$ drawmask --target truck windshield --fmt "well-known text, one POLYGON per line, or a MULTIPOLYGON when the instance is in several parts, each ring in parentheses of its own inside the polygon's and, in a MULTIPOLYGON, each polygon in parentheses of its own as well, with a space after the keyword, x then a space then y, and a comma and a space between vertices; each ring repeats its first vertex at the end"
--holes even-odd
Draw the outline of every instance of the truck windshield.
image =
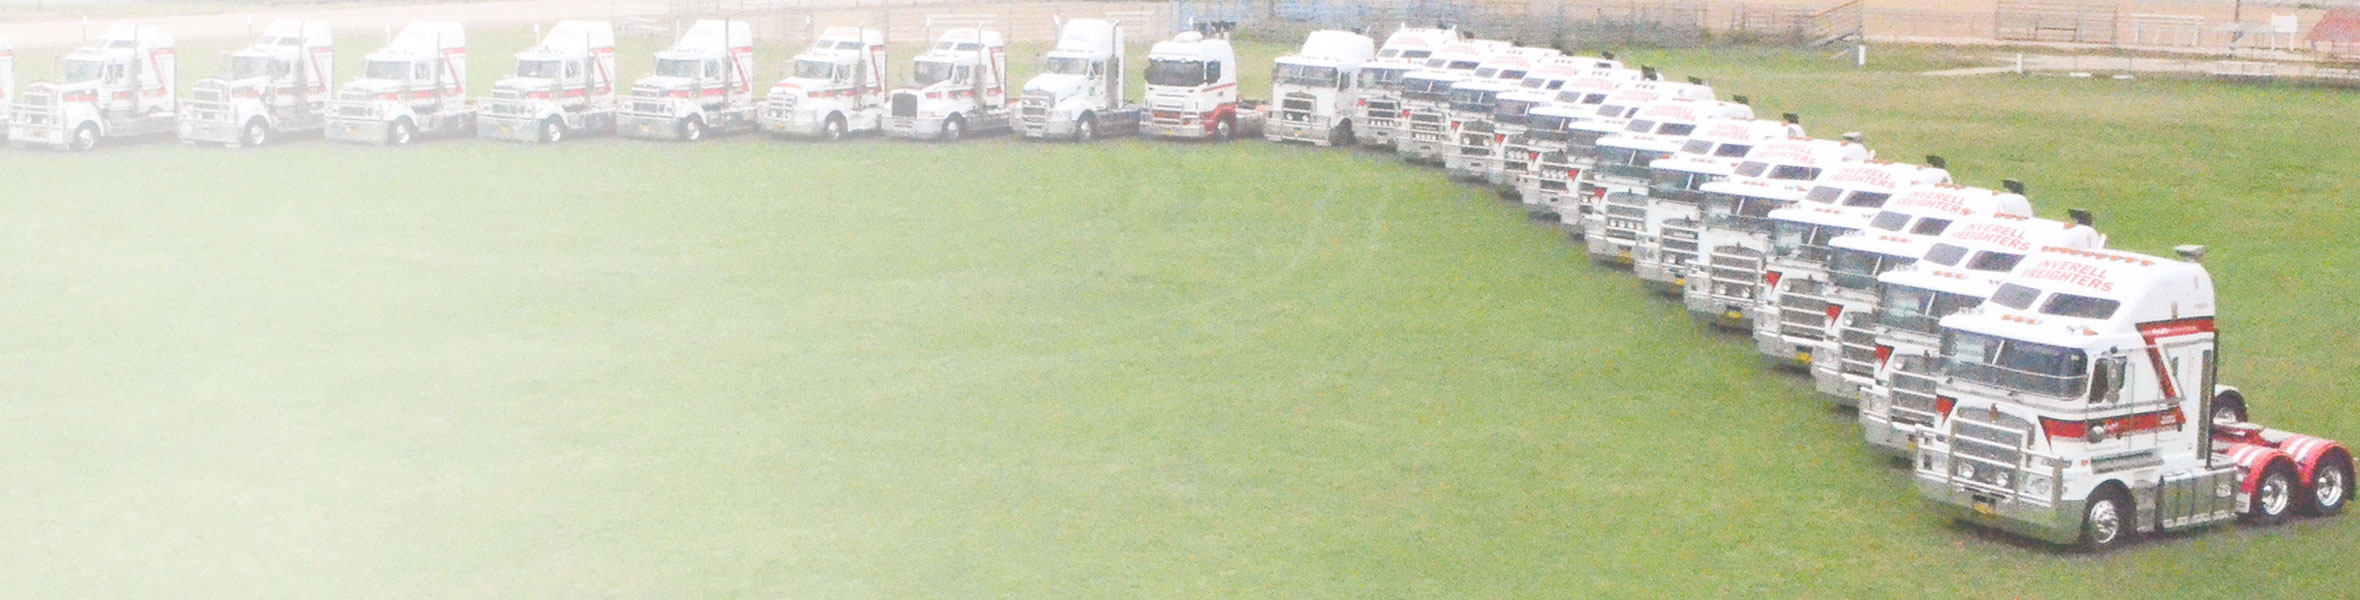
POLYGON ((364 69, 364 78, 384 80, 408 80, 411 70, 411 63, 404 61, 368 61, 364 69))
POLYGON ((91 60, 64 60, 61 65, 59 71, 62 82, 68 84, 99 80, 103 77, 105 70, 105 65, 103 61, 91 60))
POLYGON ((1570 117, 1545 115, 1536 115, 1530 126, 1530 130, 1548 132, 1558 132, 1565 131, 1573 121, 1570 117))
POLYGON ((956 76, 958 70, 952 63, 935 61, 926 61, 922 60, 915 62, 912 75, 914 85, 924 87, 951 80, 956 76))
POLYGON ((1717 157, 1734 158, 1741 158, 1751 151, 1752 147, 1750 144, 1726 143, 1722 143, 1712 154, 1717 157))
POLYGON ((1174 86, 1197 86, 1206 83, 1204 65, 1201 61, 1164 59, 1151 59, 1145 75, 1146 83, 1151 85, 1174 86))
POLYGON ((1879 303, 1877 318, 1880 324, 1898 329, 1930 334, 1939 333, 1939 321, 1942 317, 1969 309, 1982 302, 1981 298, 1960 294, 1940 292, 1918 287, 1901 285, 1886 285, 1879 303))
POLYGON ((1765 234, 1769 233, 1768 214, 1787 203, 1781 201, 1762 197, 1733 195, 1725 193, 1710 193, 1705 198, 1706 223, 1711 227, 1765 234))
POLYGON ((1427 78, 1408 78, 1403 81, 1402 87, 1403 91, 1411 93, 1432 93, 1445 91, 1450 87, 1450 82, 1443 80, 1427 78))
POLYGON ((1091 61, 1085 58, 1075 57, 1063 57, 1051 56, 1048 60, 1045 72, 1055 74, 1082 75, 1090 75, 1091 61))
POLYGON ((554 60, 523 60, 518 62, 516 76, 524 78, 553 79, 563 79, 563 62, 554 60))
POLYGON ((2003 338, 1974 332, 1954 331, 1944 337, 1944 373, 1951 377, 2005 389, 2059 398, 2079 397, 2087 378, 2087 356, 2080 350, 2003 338))
POLYGON ((656 76, 683 78, 698 78, 701 62, 695 60, 658 58, 655 72, 656 76))
POLYGON ((1359 79, 1360 87, 1372 89, 1387 89, 1396 88, 1407 71, 1402 68, 1374 68, 1361 71, 1359 79))
POLYGON ((1806 200, 1823 204, 1840 204, 1847 207, 1859 207, 1872 208, 1881 207, 1891 194, 1864 190, 1857 190, 1846 192, 1840 188, 1822 185, 1814 188, 1806 195, 1806 200))
POLYGON ((794 78, 826 80, 831 79, 834 69, 834 65, 828 61, 800 59, 795 62, 794 78))
POLYGON ((1319 88, 1336 87, 1338 82, 1338 70, 1334 67, 1299 65, 1280 63, 1274 68, 1273 83, 1297 85, 1319 88))
POLYGON ((227 67, 228 77, 234 79, 271 78, 282 75, 286 72, 278 62, 266 57, 250 56, 231 56, 227 67))
POLYGON ((1824 263, 1829 260, 1829 243, 1833 238, 1853 231, 1847 228, 1781 220, 1773 223, 1772 248, 1775 255, 1783 257, 1791 256, 1801 260, 1818 263, 1824 263))
POLYGON ((1831 280, 1838 286, 1848 289, 1865 291, 1874 289, 1877 284, 1877 276, 1893 269, 1913 263, 1914 259, 1855 249, 1836 249, 1830 266, 1831 280))

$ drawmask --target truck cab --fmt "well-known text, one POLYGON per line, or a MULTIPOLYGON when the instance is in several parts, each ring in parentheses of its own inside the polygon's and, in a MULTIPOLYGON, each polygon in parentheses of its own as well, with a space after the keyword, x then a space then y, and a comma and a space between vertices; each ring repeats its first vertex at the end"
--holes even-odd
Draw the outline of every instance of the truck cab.
POLYGON ((1403 76, 1399 88, 1401 114, 1393 139, 1394 153, 1413 162, 1439 154, 1443 146, 1452 144, 1447 115, 1452 86, 1473 77, 1476 70, 1493 55, 1512 48, 1505 42, 1490 40, 1464 40, 1447 45, 1433 53, 1421 67, 1403 76))
POLYGON ((1142 127, 1148 134, 1163 137, 1225 141, 1242 132, 1258 132, 1263 116, 1257 107, 1241 103, 1237 87, 1238 65, 1230 41, 1189 30, 1152 46, 1145 78, 1145 94, 1149 117, 1142 127))
POLYGON ((1596 209, 1586 214, 1570 211, 1564 216, 1578 227, 1593 262, 1630 265, 1644 280, 1669 280, 1699 257, 1698 241, 1693 235, 1666 237, 1666 224, 1680 224, 1673 231, 1692 233, 1701 229, 1702 185, 1729 178, 1754 146, 1806 135, 1796 116, 1789 112, 1784 122, 1761 119, 1707 118, 1678 149, 1649 163, 1649 183, 1645 193, 1630 192, 1591 194, 1598 202, 1596 209))
MULTIPOLYGON (((1679 99, 1714 101, 1712 88, 1695 83, 1669 82, 1648 79, 1651 70, 1643 70, 1642 80, 1624 85, 1606 97, 1580 120, 1569 122, 1561 134, 1554 134, 1560 147, 1556 152, 1542 153, 1536 177, 1543 190, 1567 190, 1560 193, 1557 206, 1561 222, 1580 223, 1582 216, 1594 212, 1601 201, 1595 192, 1583 193, 1576 187, 1583 174, 1595 166, 1597 159, 1597 141, 1603 137, 1624 131, 1641 110, 1655 103, 1679 99)), ((1546 116, 1560 114, 1552 109, 1539 114, 1546 116)), ((1543 118, 1536 115, 1536 124, 1543 118)))
POLYGON ((59 81, 35 83, 25 88, 12 110, 10 144, 22 147, 40 147, 84 151, 97 147, 104 139, 167 133, 175 130, 178 105, 175 41, 156 26, 119 24, 110 26, 96 44, 75 49, 59 61, 59 81))
POLYGON ((1577 180, 1577 193, 1595 198, 1619 193, 1643 193, 1648 190, 1653 177, 1651 165, 1655 160, 1666 158, 1683 148, 1705 122, 1719 120, 1751 120, 1756 116, 1751 106, 1741 102, 1677 98, 1648 105, 1631 118, 1622 131, 1598 138, 1595 162, 1577 180))
POLYGON ((1403 77, 1415 70, 1421 69, 1425 61, 1438 49, 1460 38, 1459 33, 1453 29, 1430 28, 1412 28, 1404 26, 1389 35, 1372 63, 1364 65, 1358 76, 1359 108, 1360 119, 1353 132, 1359 144, 1374 147, 1391 147, 1402 117, 1401 86, 1403 77))
POLYGON ((334 40, 328 24, 323 21, 278 20, 271 23, 257 42, 226 56, 220 75, 197 81, 179 114, 179 137, 183 142, 221 144, 233 147, 263 145, 283 133, 323 131, 334 72, 334 40))
POLYGON ((1566 58, 1558 50, 1542 48, 1513 48, 1494 55, 1478 68, 1473 77, 1455 84, 1445 112, 1445 120, 1452 134, 1432 155, 1421 159, 1439 158, 1447 177, 1464 180, 1486 180, 1485 170, 1493 163, 1499 149, 1504 146, 1506 134, 1495 119, 1504 96, 1523 89, 1524 81, 1553 61, 1566 58))
POLYGON ((1760 295, 1755 304, 1752 335, 1758 352, 1776 366, 1809 369, 1817 349, 1834 330, 1833 324, 1851 309, 1864 309, 1875 301, 1873 284, 1866 295, 1837 296, 1829 268, 1834 255, 1831 241, 1867 228, 1892 198, 1904 190, 1951 183, 1945 162, 1939 156, 1928 156, 1924 165, 1877 160, 1869 160, 1837 168, 1821 179, 1800 202, 1771 212, 1771 249, 1760 295))
POLYGON ((791 136, 836 141, 853 132, 881 131, 887 103, 885 84, 888 78, 885 31, 850 27, 830 27, 805 51, 793 57, 793 74, 772 86, 759 118, 762 130, 777 136, 791 136))
POLYGON ((483 126, 478 129, 481 137, 526 142, 556 143, 578 132, 613 133, 618 125, 618 93, 614 28, 610 22, 562 21, 549 31, 537 46, 516 55, 516 72, 495 82, 491 98, 483 104, 483 126))
POLYGON ((410 23, 382 49, 366 55, 361 76, 344 84, 330 105, 326 137, 333 140, 389 145, 408 145, 422 136, 459 135, 473 130, 476 124, 476 110, 466 93, 468 79, 466 34, 458 23, 421 21, 410 23))
POLYGON ((2276 525, 2295 513, 2335 515, 2349 502, 2352 454, 2339 442, 2272 429, 2242 421, 2243 393, 2219 383, 2217 298, 2199 246, 2181 246, 2179 260, 2120 251, 2049 248, 2030 257, 1976 309, 1942 317, 1935 422, 1914 451, 1914 478, 1922 497, 1954 519, 2051 542, 2104 552, 2144 533, 2203 527, 2241 517, 2255 525, 2276 525))
POLYGON ((1501 93, 1490 120, 1492 137, 1463 136, 1459 154, 1478 163, 1471 168, 1482 173, 1485 182, 1508 191, 1517 190, 1521 178, 1530 171, 1535 155, 1511 159, 1511 150, 1531 151, 1528 144, 1519 144, 1534 118, 1533 111, 1552 103, 1564 87, 1584 77, 1593 70, 1618 68, 1619 61, 1579 56, 1564 56, 1547 60, 1526 75, 1515 88, 1501 93))
POLYGON ((969 28, 948 30, 930 49, 913 60, 912 87, 892 91, 887 128, 888 135, 910 139, 958 141, 975 132, 1004 131, 1010 127, 1005 82, 1006 73, 1004 43, 1000 32, 969 28))
POLYGON ((1127 101, 1126 37, 1118 22, 1092 19, 1078 19, 1059 23, 1060 35, 1056 48, 1048 53, 1045 71, 1024 83, 1019 130, 1028 139, 1060 139, 1083 142, 1105 135, 1136 133, 1143 109, 1127 101))
MULTIPOLYGON (((1672 282, 1647 281, 1651 287, 1678 289, 1690 313, 1719 327, 1750 332, 1752 309, 1766 277, 1770 240, 1769 213, 1800 201, 1821 179, 1847 164, 1873 159, 1873 153, 1858 142, 1815 139, 1793 139, 1756 146, 1728 179, 1699 186, 1704 193, 1702 230, 1694 232, 1706 264, 1692 265, 1672 282)), ((1681 227, 1667 222, 1664 235, 1673 236, 1681 227)))
MULTIPOLYGON (((1808 293, 1798 293, 1794 301, 1821 304, 1820 317, 1804 325, 1816 325, 1825 335, 1840 335, 1845 313, 1864 313, 1872 309, 1879 297, 1879 277, 1886 272, 1908 266, 1926 254, 1955 224, 1969 219, 1999 216, 2031 217, 2031 205, 2020 192, 2020 185, 2010 180, 2007 192, 1941 182, 1910 186, 1894 196, 1857 231, 1828 240, 1823 278, 1809 285, 1808 293)), ((1843 404, 1857 399, 1856 393, 1847 396, 1829 395, 1829 399, 1843 404)))
POLYGON ((1811 369, 1816 389, 1834 401, 1856 403, 1865 441, 1875 450, 1905 458, 1936 417, 1936 384, 1941 318, 1976 307, 1985 300, 2033 253, 2048 246, 2093 251, 2104 247, 2106 236, 2087 224, 2019 216, 1995 215, 1968 218, 1951 225, 1918 262, 1878 275, 1879 299, 1870 307, 1845 311, 1835 334, 1823 342, 1811 369))
MULTIPOLYGON (((1636 68, 1589 69, 1563 85, 1547 103, 1531 108, 1523 132, 1507 136, 1502 161, 1502 170, 1518 173, 1515 184, 1525 205, 1534 209, 1535 218, 1558 222, 1555 206, 1573 195, 1572 186, 1574 177, 1563 151, 1569 142, 1575 125, 1597 117, 1599 105, 1622 88, 1643 80, 1644 73, 1636 68), (1561 170, 1546 173, 1544 167, 1561 170)), ((1578 214, 1573 219, 1568 223, 1578 223, 1578 214)))
POLYGON ((672 46, 655 54, 653 73, 635 81, 631 95, 619 114, 619 129, 626 137, 673 141, 701 141, 710 135, 753 129, 757 122, 754 87, 754 40, 750 23, 733 20, 698 20, 672 46))
POLYGON ((1372 38, 1348 31, 1323 30, 1310 33, 1297 53, 1276 59, 1272 79, 1275 116, 1265 129, 1266 138, 1273 142, 1299 141, 1324 146, 1352 144, 1355 138, 1353 117, 1360 104, 1359 71, 1374 59, 1376 48, 1372 38))

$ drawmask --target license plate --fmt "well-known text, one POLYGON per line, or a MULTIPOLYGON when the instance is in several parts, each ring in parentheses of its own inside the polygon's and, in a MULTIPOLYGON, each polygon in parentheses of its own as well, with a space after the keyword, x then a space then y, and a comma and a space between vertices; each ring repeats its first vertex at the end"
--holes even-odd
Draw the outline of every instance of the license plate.
POLYGON ((499 131, 504 134, 514 133, 515 129, 510 126, 502 126, 499 131))
POLYGON ((1722 317, 1724 320, 1733 322, 1742 320, 1743 316, 1742 312, 1735 310, 1730 310, 1723 313, 1722 317))
POLYGON ((1685 277, 1679 277, 1674 279, 1675 287, 1685 287, 1686 281, 1685 277))
POLYGON ((1813 360, 1813 355, 1809 352, 1799 352, 1794 361, 1799 365, 1806 366, 1810 365, 1813 360))
POLYGON ((1995 511, 1992 503, 1987 501, 1978 500, 1973 502, 1972 507, 1974 511, 1983 515, 1990 516, 1994 515, 1995 511))

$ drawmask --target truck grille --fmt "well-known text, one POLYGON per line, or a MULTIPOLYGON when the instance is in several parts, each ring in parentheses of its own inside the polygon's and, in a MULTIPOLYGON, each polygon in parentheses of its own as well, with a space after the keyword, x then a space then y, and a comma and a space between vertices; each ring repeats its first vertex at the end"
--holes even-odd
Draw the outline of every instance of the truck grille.
POLYGON ((1051 98, 1046 93, 1028 93, 1020 100, 1020 120, 1029 125, 1038 125, 1045 124, 1048 120, 1052 104, 1051 98))
POLYGON ((1873 316, 1864 311, 1851 311, 1844 316, 1839 326, 1839 341, 1841 345, 1840 369, 1843 374, 1865 377, 1872 377, 1877 369, 1876 348, 1876 333, 1872 326, 1875 321, 1873 316))
POLYGON ((1584 160, 1594 160, 1597 154, 1595 142, 1603 136, 1601 132, 1581 130, 1567 131, 1566 138, 1565 151, 1570 158, 1584 160))
POLYGON ((1782 282, 1785 287, 1779 299, 1779 333, 1787 337, 1809 340, 1823 340, 1827 327, 1826 312, 1829 304, 1824 298, 1821 281, 1788 278, 1782 282))
POLYGON ((1660 258, 1666 266, 1679 267, 1695 263, 1699 252, 1699 233, 1693 220, 1680 219, 1666 222, 1663 226, 1663 238, 1660 258))
POLYGON ((1309 112, 1313 110, 1315 103, 1311 96, 1300 94, 1292 94, 1282 100, 1281 107, 1282 111, 1292 111, 1309 112))
POLYGON ((2023 464, 2022 448, 2029 430, 2028 424, 2007 423, 2018 420, 2002 415, 1993 414, 2000 423, 1977 423, 1960 414, 1952 419, 1953 480, 1972 486, 2011 491, 2019 481, 2018 470, 2023 464), (1963 472, 1957 461, 1963 459, 1972 464, 1971 471, 1963 472))
POLYGON ((1742 302, 1749 302, 1757 298, 1757 283, 1761 277, 1763 266, 1762 252, 1741 246, 1721 246, 1714 250, 1710 264, 1710 295, 1717 299, 1742 302))
POLYGON ((1629 242, 1635 241, 1644 230, 1647 211, 1646 197, 1634 194, 1620 193, 1607 195, 1603 206, 1605 234, 1608 238, 1629 242))
POLYGON ((1890 376, 1890 420, 1897 424, 1912 424, 1923 427, 1932 425, 1936 417, 1936 382, 1931 371, 1932 362, 1921 356, 1895 357, 1894 369, 1890 376))
POLYGON ((918 97, 914 92, 894 92, 890 104, 890 115, 896 117, 915 117, 917 110, 918 97))
POLYGON ((523 97, 522 91, 509 88, 498 88, 493 91, 492 98, 496 100, 509 99, 515 99, 523 97))

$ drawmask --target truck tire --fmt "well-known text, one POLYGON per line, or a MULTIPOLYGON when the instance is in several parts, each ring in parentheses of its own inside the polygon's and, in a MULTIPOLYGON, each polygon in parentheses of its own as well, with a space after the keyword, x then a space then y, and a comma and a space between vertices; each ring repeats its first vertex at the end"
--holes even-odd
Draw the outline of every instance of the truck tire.
POLYGON ((846 136, 848 128, 845 117, 839 113, 832 113, 824 123, 821 136, 822 140, 830 142, 840 141, 846 136))
POLYGON ((945 119, 940 137, 943 142, 958 142, 964 137, 964 118, 958 115, 953 115, 945 119))
POLYGON ((1087 143, 1097 137, 1097 127, 1095 123, 1095 115, 1091 113, 1084 113, 1076 119, 1074 132, 1071 141, 1078 143, 1087 143))
POLYGON ((539 136, 541 142, 548 143, 557 143, 563 141, 567 133, 566 127, 560 119, 552 117, 544 120, 539 136))
POLYGON ((2347 455, 2339 453, 2327 456, 2316 465, 2309 483, 2304 513, 2314 516, 2332 516, 2340 513, 2349 502, 2351 494, 2353 478, 2353 460, 2347 455))
POLYGON ((679 136, 684 141, 699 141, 703 140, 707 132, 706 124, 700 116, 691 116, 679 125, 679 136))
POLYGON ((2093 553, 2104 553, 2120 547, 2129 541, 2136 532, 2134 506, 2120 487, 2108 483, 2093 492, 2085 506, 2079 544, 2083 550, 2093 553))
POLYGON ((270 129, 264 120, 258 117, 249 120, 244 129, 244 133, 241 139, 241 145, 248 147, 262 147, 270 140, 270 129))
POLYGON ((1215 127, 1211 140, 1217 143, 1229 141, 1234 136, 1234 119, 1231 117, 1224 117, 1217 121, 1215 127))
POLYGON ((2255 489, 2249 505, 2248 520, 2255 525, 2264 526, 2278 525, 2284 521, 2295 504, 2296 486, 2296 475, 2287 464, 2281 462, 2268 465, 2260 481, 2256 483, 2255 489))
POLYGON ((74 130, 72 138, 69 142, 70 149, 77 152, 83 152, 95 149, 99 144, 101 136, 95 124, 84 124, 74 130))
POLYGON ((2249 418, 2248 410, 2244 399, 2240 393, 2234 390, 2227 390, 2217 393, 2213 401, 2211 418, 2216 424, 2230 418, 2233 422, 2246 422, 2249 418))
POLYGON ((394 126, 388 134, 387 145, 398 146, 406 146, 415 141, 417 130, 414 124, 407 117, 397 121, 394 126))
MULTIPOLYGON (((1331 132, 1329 144, 1336 147, 1348 147, 1355 142, 1355 137, 1350 120, 1341 120, 1331 132)), ((1271 129, 1266 127, 1266 131, 1271 129)))

